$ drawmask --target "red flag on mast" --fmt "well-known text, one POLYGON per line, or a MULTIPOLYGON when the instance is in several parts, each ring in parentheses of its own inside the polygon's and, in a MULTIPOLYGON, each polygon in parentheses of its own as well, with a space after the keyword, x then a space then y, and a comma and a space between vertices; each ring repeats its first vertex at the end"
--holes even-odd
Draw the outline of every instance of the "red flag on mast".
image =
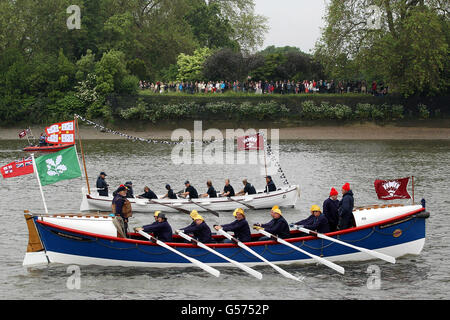
POLYGON ((264 150, 264 141, 263 136, 258 133, 254 135, 245 136, 237 138, 238 147, 238 151, 247 150, 264 150))
POLYGON ((16 160, 16 161, 4 166, 0 167, 1 175, 2 173, 3 178, 10 178, 23 175, 32 174, 34 171, 32 159, 31 157, 27 157, 29 158, 24 158, 20 160, 16 160))
POLYGON ((71 144, 75 143, 74 120, 66 121, 67 122, 56 123, 46 128, 45 131, 47 135, 46 140, 47 143, 56 144, 71 144))
POLYGON ((406 199, 411 199, 411 196, 408 194, 407 187, 410 177, 407 178, 391 180, 376 180, 374 183, 375 189, 379 199, 382 200, 406 199))

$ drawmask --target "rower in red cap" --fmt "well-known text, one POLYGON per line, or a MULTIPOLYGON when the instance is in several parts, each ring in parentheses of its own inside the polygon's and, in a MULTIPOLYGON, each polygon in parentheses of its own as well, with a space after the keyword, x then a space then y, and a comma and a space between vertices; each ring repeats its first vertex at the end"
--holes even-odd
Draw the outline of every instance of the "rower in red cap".
POLYGON ((326 199, 323 204, 323 213, 326 217, 328 221, 330 229, 330 232, 336 231, 339 219, 338 209, 339 207, 339 200, 337 200, 338 195, 338 191, 334 188, 331 188, 329 198, 326 199))
POLYGON ((339 207, 338 212, 339 213, 338 228, 340 230, 346 229, 355 226, 354 218, 353 213, 354 202, 353 193, 350 187, 350 183, 345 183, 342 187, 342 191, 343 197, 339 203, 339 207))

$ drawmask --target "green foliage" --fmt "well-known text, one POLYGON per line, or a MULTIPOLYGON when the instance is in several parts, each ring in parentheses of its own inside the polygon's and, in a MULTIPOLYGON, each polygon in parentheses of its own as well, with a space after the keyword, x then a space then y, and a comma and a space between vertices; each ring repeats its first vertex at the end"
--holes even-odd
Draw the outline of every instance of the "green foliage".
POLYGON ((196 81, 203 80, 203 66, 207 58, 212 54, 212 50, 206 47, 199 49, 195 50, 193 55, 187 55, 183 53, 178 56, 177 65, 178 69, 177 81, 196 81))
POLYGON ((423 104, 419 104, 418 107, 420 119, 428 119, 430 116, 430 111, 429 111, 427 106, 423 104))

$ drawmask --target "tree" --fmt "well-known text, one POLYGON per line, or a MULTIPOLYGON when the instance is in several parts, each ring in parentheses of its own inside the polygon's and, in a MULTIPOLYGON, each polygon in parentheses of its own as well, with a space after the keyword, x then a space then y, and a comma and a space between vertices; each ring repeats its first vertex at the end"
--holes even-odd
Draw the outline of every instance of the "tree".
POLYGON ((391 88, 407 96, 414 94, 436 94, 448 91, 448 76, 445 72, 445 68, 448 63, 449 35, 448 3, 438 0, 427 1, 423 0, 332 0, 327 8, 326 25, 321 38, 316 47, 315 56, 325 67, 327 73, 334 77, 345 77, 350 78, 365 77, 368 81, 378 78, 386 80, 391 88), (376 9, 371 11, 366 8, 376 9))
POLYGON ((232 33, 231 38, 238 43, 242 51, 246 53, 253 52, 264 43, 264 36, 269 30, 267 18, 261 15, 256 14, 254 10, 255 6, 254 0, 209 0, 209 6, 216 5, 220 8, 222 16, 227 19, 232 27, 232 33))
POLYGON ((199 49, 195 50, 193 55, 187 55, 183 53, 178 56, 177 64, 178 66, 178 72, 177 81, 198 81, 204 79, 203 74, 203 66, 207 58, 212 54, 212 50, 206 47, 199 49))

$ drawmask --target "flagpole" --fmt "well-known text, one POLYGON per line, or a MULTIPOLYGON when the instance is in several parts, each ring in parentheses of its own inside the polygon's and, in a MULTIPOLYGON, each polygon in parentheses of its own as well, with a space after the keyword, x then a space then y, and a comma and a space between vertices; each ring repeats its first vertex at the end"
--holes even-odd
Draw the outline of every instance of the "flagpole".
POLYGON ((88 179, 87 171, 86 167, 84 154, 82 144, 79 127, 78 124, 78 119, 75 115, 74 119, 75 118, 76 125, 78 137, 80 144, 80 148, 82 156, 83 164, 86 180, 86 182, 88 190, 88 194, 90 194, 90 187, 88 179))
MULTIPOLYGON (((266 142, 264 134, 263 134, 260 132, 259 131, 258 135, 262 135, 263 139, 263 145, 264 157, 265 171, 266 177, 268 176, 267 171, 266 154, 266 142)), ((259 137, 258 139, 258 147, 259 145, 259 137)))
POLYGON ((34 153, 31 154, 33 166, 36 176, 40 190, 41 195, 43 202, 46 215, 47 213, 48 215, 48 211, 44 195, 41 183, 39 176, 39 175, 35 161, 34 154, 34 153))
POLYGON ((414 189, 414 176, 412 176, 412 200, 413 204, 412 202, 413 206, 415 204, 414 189))

